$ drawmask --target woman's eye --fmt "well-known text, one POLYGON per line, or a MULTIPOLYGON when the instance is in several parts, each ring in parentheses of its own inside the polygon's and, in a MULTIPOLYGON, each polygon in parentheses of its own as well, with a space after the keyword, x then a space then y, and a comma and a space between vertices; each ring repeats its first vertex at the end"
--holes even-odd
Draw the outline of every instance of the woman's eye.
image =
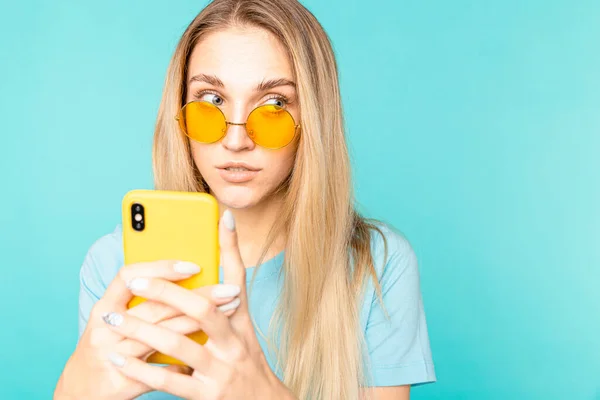
POLYGON ((279 107, 285 107, 287 103, 286 102, 283 98, 274 98, 267 100, 266 104, 270 104, 275 105, 279 107))
POLYGON ((200 100, 209 102, 217 106, 219 106, 223 104, 223 98, 215 94, 209 93, 204 93, 200 98, 200 100))

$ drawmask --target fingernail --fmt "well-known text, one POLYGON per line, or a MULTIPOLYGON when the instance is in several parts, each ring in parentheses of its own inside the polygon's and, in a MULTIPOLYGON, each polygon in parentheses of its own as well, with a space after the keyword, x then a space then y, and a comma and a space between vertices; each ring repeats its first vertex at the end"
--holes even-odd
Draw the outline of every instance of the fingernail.
POLYGON ((124 366, 126 361, 125 357, 117 353, 112 353, 108 355, 108 360, 114 365, 120 368, 124 366))
POLYGON ((121 314, 113 312, 103 314, 102 318, 106 324, 116 327, 117 327, 122 324, 124 318, 121 314))
POLYGON ((234 297, 240 294, 240 287, 236 285, 226 284, 215 286, 212 291, 212 296, 216 298, 223 298, 234 297))
POLYGON ((173 269, 177 272, 183 274, 195 274, 200 272, 201 268, 197 265, 191 262, 178 262, 174 264, 173 269))
POLYGON ((224 312, 235 309, 240 306, 241 301, 239 297, 237 298, 236 298, 232 301, 223 305, 219 306, 218 309, 222 312, 224 312))
POLYGON ((226 210, 223 214, 222 220, 228 230, 233 231, 235 228, 235 221, 233 215, 230 210, 226 210))
POLYGON ((135 278, 126 283, 127 288, 133 291, 142 291, 148 288, 149 284, 149 280, 146 278, 135 278))

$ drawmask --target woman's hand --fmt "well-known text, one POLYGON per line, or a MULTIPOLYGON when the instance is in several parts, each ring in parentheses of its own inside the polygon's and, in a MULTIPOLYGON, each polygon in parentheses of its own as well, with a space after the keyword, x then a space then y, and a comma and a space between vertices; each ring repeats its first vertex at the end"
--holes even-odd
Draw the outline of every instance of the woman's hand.
POLYGON ((219 235, 225 283, 239 286, 241 304, 235 314, 229 320, 205 297, 196 295, 164 279, 135 277, 129 286, 133 293, 176 308, 197 322, 209 338, 204 346, 200 345, 183 335, 164 326, 152 324, 137 317, 121 313, 117 310, 106 321, 116 335, 128 337, 182 361, 195 370, 191 376, 150 365, 131 355, 121 353, 112 354, 111 359, 119 371, 125 376, 155 389, 188 399, 214 400, 219 399, 280 399, 293 398, 292 394, 278 379, 269 367, 256 337, 249 313, 246 289, 246 272, 239 253, 233 216, 226 210, 219 227, 219 235))
MULTIPOLYGON (((109 329, 104 321, 110 318, 109 312, 114 311, 164 328, 183 335, 201 330, 200 324, 191 318, 182 315, 180 311, 166 305, 149 300, 127 311, 127 304, 132 297, 131 292, 125 284, 134 277, 152 277, 175 281, 186 278, 200 270, 194 264, 159 261, 158 262, 134 264, 120 270, 116 278, 111 282, 104 295, 93 307, 87 326, 74 352, 67 363, 58 383, 54 396, 55 399, 131 399, 153 389, 143 383, 120 374, 109 361, 109 356, 115 352, 142 360, 155 350, 140 342, 126 338, 109 329)), ((235 286, 215 285, 188 291, 192 295, 203 298, 216 308, 220 308, 221 315, 225 318, 233 313, 239 302, 237 295, 239 291, 235 286)), ((168 366, 166 370, 189 374, 189 368, 178 366, 168 366)))

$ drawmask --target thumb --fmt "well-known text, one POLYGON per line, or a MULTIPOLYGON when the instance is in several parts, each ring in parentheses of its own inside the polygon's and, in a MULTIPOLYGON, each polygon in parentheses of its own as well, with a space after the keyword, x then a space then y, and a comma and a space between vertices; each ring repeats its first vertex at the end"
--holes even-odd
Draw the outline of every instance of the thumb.
POLYGON ((240 298, 243 306, 246 301, 246 271, 239 250, 238 241, 234 217, 230 210, 226 210, 223 214, 219 226, 219 239, 221 259, 224 275, 224 283, 237 285, 241 288, 240 298))
POLYGON ((249 310, 249 304, 246 287, 246 270, 239 251, 238 241, 234 217, 230 210, 226 210, 223 214, 219 228, 219 234, 220 250, 224 273, 224 283, 237 285, 241 288, 239 293, 240 304, 236 312, 228 319, 234 329, 246 343, 246 345, 254 349, 260 349, 255 333, 249 310))

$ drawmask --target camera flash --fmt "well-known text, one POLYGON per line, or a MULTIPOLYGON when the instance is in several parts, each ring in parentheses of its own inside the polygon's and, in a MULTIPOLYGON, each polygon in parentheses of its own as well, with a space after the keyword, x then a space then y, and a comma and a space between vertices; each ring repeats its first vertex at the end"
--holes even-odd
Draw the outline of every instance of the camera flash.
POLYGON ((138 213, 139 214, 135 214, 134 218, 136 222, 137 221, 138 222, 142 220, 142 215, 138 213))

